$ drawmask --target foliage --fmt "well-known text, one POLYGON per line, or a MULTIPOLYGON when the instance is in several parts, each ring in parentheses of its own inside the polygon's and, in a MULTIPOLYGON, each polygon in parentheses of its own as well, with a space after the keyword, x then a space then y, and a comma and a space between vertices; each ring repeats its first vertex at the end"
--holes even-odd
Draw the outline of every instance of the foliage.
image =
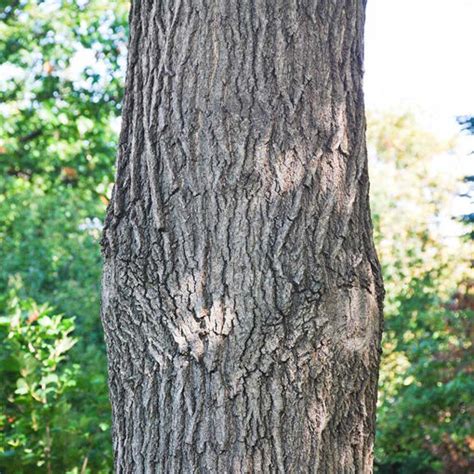
POLYGON ((449 206, 460 177, 455 174, 456 168, 445 164, 445 159, 455 160, 450 154, 450 143, 442 143, 417 125, 412 115, 386 114, 372 117, 368 128, 371 153, 372 199, 376 241, 383 268, 386 289, 384 351, 381 376, 378 417, 377 456, 379 472, 466 472, 472 455, 472 408, 468 395, 474 392, 472 357, 472 286, 466 278, 469 273, 469 252, 473 250, 458 238, 446 239, 446 226, 450 221, 449 206))
POLYGON ((78 315, 78 330, 83 334, 99 332, 96 315, 98 311, 97 285, 100 266, 97 238, 113 179, 113 166, 117 137, 113 124, 120 111, 123 53, 126 31, 126 1, 114 2, 114 11, 107 3, 96 0, 51 0, 35 1, 20 0, 0 3, 0 33, 3 40, 0 47, 0 173, 3 178, 0 182, 0 257, 3 263, 0 273, 0 290, 5 290, 9 275, 18 273, 22 276, 26 293, 40 302, 48 301, 65 313, 78 315))
MULTIPOLYGON (((15 297, 25 312, 33 297, 42 312, 57 312, 75 316, 76 345, 68 351, 68 358, 59 365, 69 378, 70 386, 48 404, 48 410, 38 411, 36 435, 31 432, 26 407, 15 402, 1 409, 0 416, 15 419, 15 425, 1 432, 29 442, 12 450, 10 445, 3 449, 10 455, 2 461, 1 472, 48 472, 48 467, 38 443, 45 443, 46 421, 53 441, 49 463, 53 472, 109 472, 111 464, 110 419, 106 380, 106 363, 99 317, 100 253, 98 243, 102 220, 113 179, 113 166, 117 141, 116 124, 120 111, 126 30, 127 1, 110 3, 97 0, 18 0, 0 2, 0 176, 0 294, 9 294, 9 283, 15 275, 15 297), (27 457, 24 449, 32 450, 27 457)), ((2 342, 0 356, 6 363, 21 355, 21 347, 11 346, 12 338, 6 345, 2 342)), ((17 373, 13 367, 4 390, 15 386, 17 373)), ((31 331, 24 338, 43 337, 31 331)), ((4 306, 3 311, 11 318, 13 313, 4 306)), ((61 329, 69 319, 57 323, 61 329)), ((2 341, 9 333, 1 333, 2 341)))
POLYGON ((77 341, 69 336, 75 324, 72 319, 64 319, 60 316, 51 314, 51 308, 38 305, 30 300, 21 301, 14 295, 8 303, 9 314, 0 318, 0 329, 4 347, 0 364, 0 372, 2 379, 2 399, 5 404, 2 410, 1 421, 1 434, 2 446, 9 447, 1 452, 0 464, 16 471, 33 466, 41 467, 46 464, 50 472, 53 452, 52 447, 56 433, 64 433, 63 420, 69 409, 65 395, 74 387, 78 366, 64 368, 62 363, 66 354, 77 341))
MULTIPOLYGON (((0 47, 0 63, 5 74, 1 84, 0 103, 3 103, 0 119, 2 158, 0 162, 0 171, 5 174, 24 177, 41 176, 42 180, 51 186, 66 183, 87 189, 88 193, 103 194, 111 180, 111 156, 114 156, 115 134, 110 125, 110 120, 118 114, 122 91, 119 48, 125 34, 124 17, 113 15, 108 5, 96 0, 78 2, 69 0, 29 1, 21 0, 16 2, 9 2, 0 14, 0 34, 4 40, 0 47), (92 64, 81 69, 77 67, 83 57, 92 58, 92 64)), ((117 13, 123 14, 123 2, 118 2, 117 13)))
MULTIPOLYGON (((94 456, 93 443, 104 441, 103 436, 96 436, 89 430, 84 430, 91 421, 88 415, 83 416, 74 402, 82 397, 82 391, 89 389, 80 376, 80 365, 69 362, 70 352, 78 340, 70 336, 74 329, 74 320, 53 313, 53 309, 45 305, 38 305, 32 300, 19 300, 18 295, 18 279, 16 286, 9 291, 3 305, 6 312, 0 319, 0 336, 4 344, 0 359, 0 376, 3 382, 0 391, 2 403, 0 414, 0 467, 6 468, 8 472, 65 472, 73 466, 87 473, 87 464, 94 465, 98 468, 107 466, 105 457, 94 456)), ((99 433, 107 430, 108 426, 104 423, 95 430, 99 433)))
MULTIPOLYGON (((466 214, 461 217, 462 222, 465 223, 469 230, 467 235, 469 238, 474 240, 474 212, 469 212, 471 213, 466 214)), ((471 203, 474 203, 474 176, 473 174, 464 177, 464 181, 466 185, 466 190, 465 195, 470 199, 471 203)), ((458 119, 459 123, 463 126, 464 130, 473 135, 474 135, 474 115, 469 117, 461 117, 458 119)))

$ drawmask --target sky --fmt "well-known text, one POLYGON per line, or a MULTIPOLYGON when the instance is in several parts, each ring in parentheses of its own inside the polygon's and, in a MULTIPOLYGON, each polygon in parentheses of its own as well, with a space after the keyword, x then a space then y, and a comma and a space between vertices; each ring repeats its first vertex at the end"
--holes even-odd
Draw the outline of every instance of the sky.
POLYGON ((455 116, 474 114, 474 47, 473 36, 474 14, 474 0, 368 0, 365 39, 365 88, 367 109, 404 108, 415 109, 428 117, 434 127, 443 131, 451 130, 455 125, 455 116))

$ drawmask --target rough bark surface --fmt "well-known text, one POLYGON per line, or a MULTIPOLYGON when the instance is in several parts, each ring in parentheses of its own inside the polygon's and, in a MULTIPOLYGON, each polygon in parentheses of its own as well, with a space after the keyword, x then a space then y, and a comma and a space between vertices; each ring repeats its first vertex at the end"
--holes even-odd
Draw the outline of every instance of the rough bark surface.
POLYGON ((364 0, 133 0, 131 13, 128 70, 116 182, 104 229, 103 319, 109 358, 110 395, 113 409, 113 438, 116 473, 371 473, 381 326, 382 281, 373 243, 369 207, 362 80, 364 0))

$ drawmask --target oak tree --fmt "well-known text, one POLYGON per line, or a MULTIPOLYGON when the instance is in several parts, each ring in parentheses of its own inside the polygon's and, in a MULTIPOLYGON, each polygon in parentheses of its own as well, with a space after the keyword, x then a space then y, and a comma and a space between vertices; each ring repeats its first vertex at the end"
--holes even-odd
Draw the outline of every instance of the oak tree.
POLYGON ((110 395, 113 409, 113 438, 116 472, 233 472, 279 472, 362 473, 371 472, 381 328, 382 282, 373 243, 369 204, 363 90, 363 32, 365 0, 133 0, 131 9, 128 69, 115 187, 108 211, 103 238, 104 263, 102 316, 108 350, 110 395))

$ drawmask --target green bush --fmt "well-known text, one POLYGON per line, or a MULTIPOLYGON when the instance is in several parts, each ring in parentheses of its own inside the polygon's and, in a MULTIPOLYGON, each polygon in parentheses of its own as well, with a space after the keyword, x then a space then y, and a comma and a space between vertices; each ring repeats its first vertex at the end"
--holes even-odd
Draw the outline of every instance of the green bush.
POLYGON ((1 399, 0 422, 0 467, 11 473, 34 472, 73 472, 74 468, 84 472, 107 472, 110 459, 107 448, 99 457, 96 452, 98 445, 109 442, 100 434, 108 431, 107 423, 100 423, 92 430, 92 425, 97 424, 97 414, 93 410, 83 413, 76 408, 86 408, 84 403, 77 403, 93 385, 92 374, 81 376, 81 367, 70 359, 71 350, 78 340, 71 335, 74 330, 74 320, 57 314, 48 305, 38 305, 32 300, 19 300, 16 289, 9 292, 3 306, 6 311, 0 318, 0 338, 3 344, 0 356, 1 399), (95 468, 90 471, 87 466, 95 468))

